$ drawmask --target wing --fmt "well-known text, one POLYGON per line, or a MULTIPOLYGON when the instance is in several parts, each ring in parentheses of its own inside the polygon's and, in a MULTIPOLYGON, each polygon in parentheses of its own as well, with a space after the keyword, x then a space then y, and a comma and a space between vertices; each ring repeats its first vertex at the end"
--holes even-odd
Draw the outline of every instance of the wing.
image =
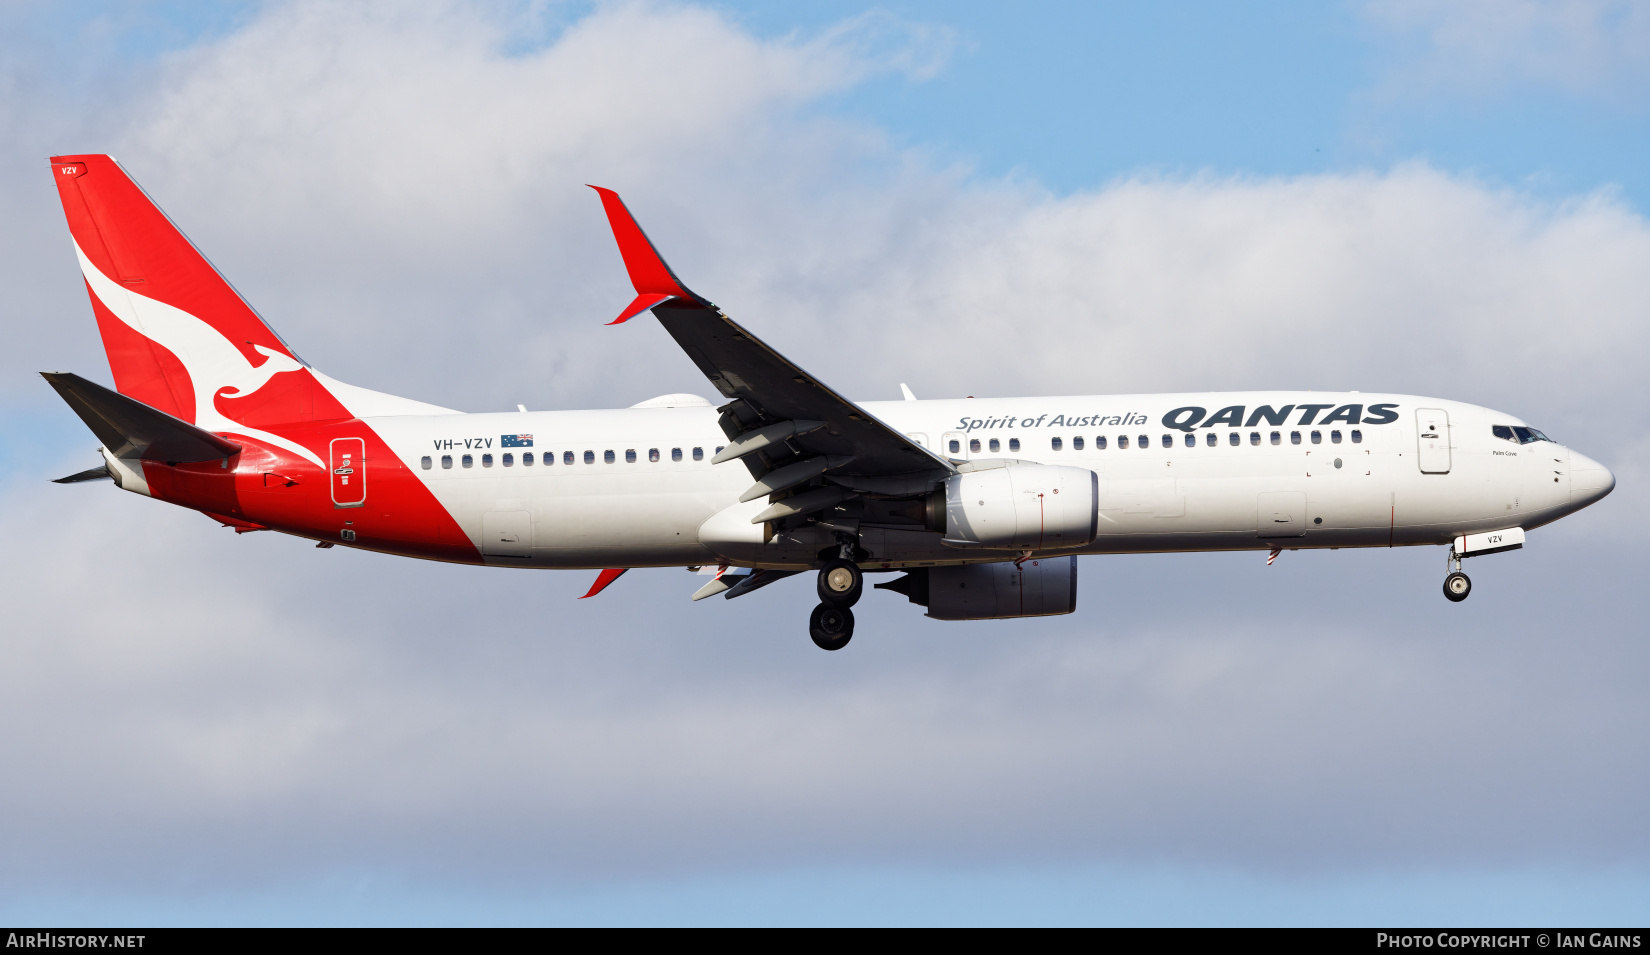
POLYGON ((756 522, 805 513, 834 505, 857 492, 897 498, 921 496, 954 470, 951 464, 903 435, 820 381, 732 320, 709 301, 688 290, 660 256, 615 192, 594 186, 600 196, 638 298, 611 324, 621 323, 648 308, 728 402, 721 407, 721 426, 731 442, 713 461, 743 460, 757 482, 740 497, 745 502, 767 495, 774 504, 756 522))

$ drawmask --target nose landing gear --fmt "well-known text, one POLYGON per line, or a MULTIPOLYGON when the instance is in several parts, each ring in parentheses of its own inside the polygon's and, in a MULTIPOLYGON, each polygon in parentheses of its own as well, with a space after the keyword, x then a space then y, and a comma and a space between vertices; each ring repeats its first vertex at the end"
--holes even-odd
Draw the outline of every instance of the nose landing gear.
POLYGON ((1452 546, 1448 560, 1449 572, 1443 584, 1443 591, 1446 598, 1452 602, 1460 602, 1465 600, 1470 594, 1472 586, 1470 578, 1461 571, 1461 559, 1452 546))

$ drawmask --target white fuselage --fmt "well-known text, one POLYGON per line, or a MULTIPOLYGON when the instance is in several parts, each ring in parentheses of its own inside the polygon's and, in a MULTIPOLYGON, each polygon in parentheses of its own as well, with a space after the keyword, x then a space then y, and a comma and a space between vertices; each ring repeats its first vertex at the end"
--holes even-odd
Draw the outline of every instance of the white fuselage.
MULTIPOLYGON (((1443 544, 1462 534, 1540 526, 1590 503, 1609 491, 1602 466, 1551 441, 1518 442, 1493 436, 1492 426, 1524 426, 1519 418, 1469 404, 1399 394, 1243 393, 863 402, 860 407, 945 458, 982 465, 994 459, 1076 466, 1098 474, 1099 537, 1073 553, 1100 553, 1443 544), (1164 424, 1175 409, 1191 409, 1175 418, 1180 428, 1164 424)), ((762 526, 749 523, 768 501, 736 502, 753 477, 737 460, 713 466, 709 459, 726 443, 715 410, 707 406, 618 410, 383 417, 367 421, 429 489, 491 563, 537 567, 676 566, 725 562, 753 566, 806 568, 823 542, 804 534, 765 540, 762 526), (502 447, 507 435, 531 435, 531 447, 502 447)), ((856 529, 875 566, 900 567, 1011 559, 1015 554, 954 549, 918 525, 860 523, 856 529)))

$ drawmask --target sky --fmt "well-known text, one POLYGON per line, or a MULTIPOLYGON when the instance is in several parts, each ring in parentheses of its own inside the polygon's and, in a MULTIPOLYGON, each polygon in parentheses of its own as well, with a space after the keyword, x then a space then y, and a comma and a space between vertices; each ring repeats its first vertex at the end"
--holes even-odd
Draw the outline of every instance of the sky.
POLYGON ((10 293, 0 333, 0 599, 0 921, 15 924, 1642 924, 1650 914, 1650 771, 1646 571, 1650 306, 1650 11, 1603 0, 1228 4, 430 3, 12 3, 0 9, 0 276, 10 293), (1446 603, 1442 550, 1355 551, 1083 558, 1074 615, 942 625, 892 595, 867 596, 851 648, 823 655, 805 638, 806 588, 782 583, 735 601, 687 602, 700 581, 677 570, 636 571, 588 602, 589 575, 442 566, 248 533, 100 484, 49 484, 95 463, 95 440, 34 373, 58 369, 110 380, 44 160, 78 151, 113 153, 297 351, 334 378, 463 410, 623 407, 657 394, 711 390, 654 322, 605 327, 631 291, 588 182, 617 188, 684 281, 838 390, 862 399, 1004 395, 1306 388, 1429 394, 1506 410, 1614 469, 1616 493, 1505 554, 1472 561, 1473 598, 1446 603))

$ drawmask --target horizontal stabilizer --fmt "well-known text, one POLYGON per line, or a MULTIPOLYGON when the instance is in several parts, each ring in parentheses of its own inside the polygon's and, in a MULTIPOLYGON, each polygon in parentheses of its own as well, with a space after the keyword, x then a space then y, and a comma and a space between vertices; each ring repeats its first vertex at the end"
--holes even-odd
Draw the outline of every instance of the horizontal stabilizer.
POLYGON ((89 482, 115 477, 109 471, 109 465, 102 463, 96 467, 90 467, 80 472, 75 472, 65 478, 57 478, 51 482, 55 485, 77 485, 82 482, 89 482))
POLYGON ((148 405, 70 373, 41 373, 44 377, 98 438, 112 457, 139 458, 170 463, 184 463, 220 460, 239 453, 241 446, 148 405))
POLYGON ((72 483, 77 483, 114 477, 105 464, 58 479, 54 479, 53 483, 67 484, 72 483))

